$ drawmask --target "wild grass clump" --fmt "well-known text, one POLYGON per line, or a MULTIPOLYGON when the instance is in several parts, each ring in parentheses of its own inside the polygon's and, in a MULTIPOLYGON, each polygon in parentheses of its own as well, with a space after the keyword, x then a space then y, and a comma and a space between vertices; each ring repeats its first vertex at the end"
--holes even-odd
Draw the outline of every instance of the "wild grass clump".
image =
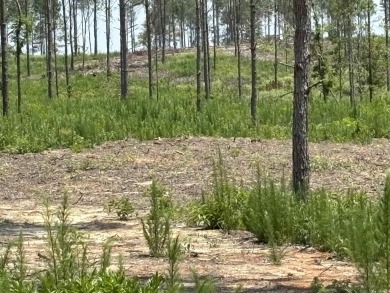
POLYGON ((170 195, 166 191, 166 190, 161 184, 154 180, 153 180, 145 195, 150 198, 151 207, 146 219, 141 219, 143 234, 146 240, 151 255, 157 257, 165 256, 171 233, 170 223, 173 212, 173 204, 170 195))
POLYGON ((232 180, 228 176, 222 157, 220 150, 218 160, 214 161, 213 170, 213 181, 212 190, 209 195, 202 194, 201 200, 190 204, 185 211, 186 215, 185 217, 188 224, 191 225, 201 226, 207 229, 221 229, 228 232, 231 230, 242 227, 242 215, 246 199, 246 194, 243 187, 236 186, 232 180))

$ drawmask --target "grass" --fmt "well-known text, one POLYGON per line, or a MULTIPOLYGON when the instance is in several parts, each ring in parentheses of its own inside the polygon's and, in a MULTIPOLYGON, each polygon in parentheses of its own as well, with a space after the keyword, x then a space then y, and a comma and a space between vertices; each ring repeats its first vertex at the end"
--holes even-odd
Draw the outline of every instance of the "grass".
MULTIPOLYGON (((168 57, 166 64, 160 66, 164 76, 159 83, 159 100, 148 98, 146 71, 143 77, 130 76, 130 98, 125 101, 119 99, 119 76, 116 72, 108 81, 103 72, 96 75, 89 75, 79 71, 74 72, 71 78, 72 97, 67 97, 62 73, 59 82, 60 96, 48 101, 46 94, 46 80, 42 75, 44 71, 44 59, 39 57, 32 58, 33 69, 32 78, 25 77, 22 82, 23 97, 21 114, 16 113, 16 83, 12 65, 10 79, 10 116, 0 118, 0 150, 16 153, 37 152, 46 149, 68 147, 78 150, 85 147, 90 147, 108 140, 116 140, 131 137, 143 140, 158 137, 172 137, 187 135, 234 137, 289 138, 291 134, 292 105, 291 94, 281 97, 292 90, 292 71, 280 70, 279 79, 283 87, 279 89, 265 89, 272 80, 273 63, 269 61, 258 61, 259 82, 258 123, 256 127, 252 126, 249 109, 250 81, 249 59, 243 58, 243 99, 237 98, 236 60, 233 56, 218 54, 217 70, 212 73, 212 100, 202 102, 202 112, 197 114, 195 104, 195 81, 194 77, 195 57, 194 53, 183 53, 168 57)), ((319 96, 319 92, 314 89, 310 102, 310 140, 315 141, 329 140, 336 141, 368 141, 373 138, 390 137, 390 122, 388 118, 390 111, 390 97, 385 91, 378 89, 372 104, 364 99, 359 104, 356 117, 352 117, 351 109, 347 98, 340 100, 331 98, 326 104, 319 96)), ((96 58, 97 62, 102 61, 103 55, 96 58)), ((59 58, 60 69, 63 61, 59 58)), ((87 62, 93 59, 89 56, 87 62)))

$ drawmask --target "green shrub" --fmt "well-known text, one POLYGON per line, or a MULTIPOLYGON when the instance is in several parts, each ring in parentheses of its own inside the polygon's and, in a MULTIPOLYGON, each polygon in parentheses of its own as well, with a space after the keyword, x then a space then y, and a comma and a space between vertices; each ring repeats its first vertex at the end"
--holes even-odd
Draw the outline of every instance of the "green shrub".
POLYGON ((228 231, 242 227, 242 215, 246 200, 247 194, 242 187, 237 187, 228 177, 222 158, 221 152, 219 152, 219 157, 218 161, 214 161, 213 174, 213 179, 212 192, 207 197, 203 194, 200 202, 191 203, 187 208, 187 214, 186 219, 188 224, 192 225, 201 226, 207 229, 220 229, 228 231))
POLYGON ((127 220, 130 214, 131 215, 134 211, 134 209, 132 204, 129 198, 125 197, 122 198, 118 200, 113 199, 109 201, 105 208, 105 209, 108 213, 115 212, 120 220, 127 220))
POLYGON ((163 186, 160 185, 157 181, 153 180, 151 185, 145 194, 150 198, 151 207, 148 215, 147 215, 145 220, 141 219, 143 234, 147 242, 149 249, 151 255, 158 257, 166 255, 166 248, 170 235, 170 222, 173 211, 173 206, 171 198, 163 186))

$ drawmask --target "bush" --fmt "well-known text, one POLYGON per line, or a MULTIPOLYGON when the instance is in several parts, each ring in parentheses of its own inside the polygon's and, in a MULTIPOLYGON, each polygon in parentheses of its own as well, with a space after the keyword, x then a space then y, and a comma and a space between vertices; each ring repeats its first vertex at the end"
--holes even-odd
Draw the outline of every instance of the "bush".
POLYGON ((188 214, 186 217, 187 223, 191 225, 201 226, 207 229, 220 229, 228 231, 242 227, 242 214, 245 207, 245 203, 247 198, 247 194, 242 187, 238 187, 229 179, 223 162, 221 153, 219 151, 219 160, 214 162, 213 175, 213 189, 210 195, 206 196, 203 193, 201 201, 188 205, 186 213, 188 214))
POLYGON ((166 246, 170 236, 170 222, 173 211, 173 206, 172 201, 169 195, 166 191, 164 187, 160 185, 157 181, 153 180, 149 189, 147 190, 146 195, 150 197, 150 202, 151 204, 150 211, 145 220, 141 219, 143 233, 148 245, 151 255, 158 257, 166 255, 166 246))

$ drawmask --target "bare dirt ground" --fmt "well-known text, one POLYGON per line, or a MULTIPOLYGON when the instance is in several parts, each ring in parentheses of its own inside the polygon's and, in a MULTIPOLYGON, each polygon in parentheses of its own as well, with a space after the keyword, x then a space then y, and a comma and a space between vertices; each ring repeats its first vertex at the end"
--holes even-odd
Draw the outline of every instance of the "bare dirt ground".
MULTIPOLYGON (((101 246, 108 237, 117 237, 113 255, 123 254, 125 266, 128 273, 142 277, 149 277, 156 271, 163 273, 167 270, 167 260, 148 257, 148 250, 143 237, 139 218, 147 212, 149 202, 142 194, 154 177, 166 185, 177 203, 183 203, 200 197, 202 190, 209 190, 213 159, 218 158, 218 148, 231 175, 249 185, 255 178, 256 163, 260 165, 265 175, 277 179, 291 171, 291 142, 286 140, 252 141, 248 138, 227 139, 217 138, 184 137, 141 142, 134 140, 111 142, 75 154, 68 149, 48 151, 35 154, 14 155, 0 154, 0 245, 17 235, 21 228, 25 236, 28 261, 35 268, 39 268, 44 264, 37 254, 44 254, 44 231, 40 212, 44 210, 39 199, 39 194, 49 194, 56 203, 65 191, 71 196, 73 223, 89 237, 91 252, 97 259, 101 253, 101 246), (129 221, 118 221, 114 216, 103 212, 103 207, 110 199, 128 196, 135 205, 136 213, 129 221)), ((191 247, 191 251, 197 253, 197 257, 187 253, 181 267, 182 276, 189 281, 192 268, 201 274, 215 277, 221 292, 232 292, 234 287, 242 284, 245 292, 306 292, 315 276, 327 284, 334 280, 355 280, 356 271, 350 264, 333 259, 329 254, 319 252, 313 249, 300 247, 288 247, 281 266, 273 265, 269 260, 267 247, 254 243, 254 238, 246 232, 237 231, 229 235, 216 231, 207 231, 186 227, 181 223, 174 223, 174 233, 181 235, 182 242, 191 247)), ((358 188, 375 196, 381 193, 386 171, 390 163, 390 140, 375 140, 369 145, 325 143, 310 143, 312 163, 312 187, 344 191, 350 188, 358 188)))

